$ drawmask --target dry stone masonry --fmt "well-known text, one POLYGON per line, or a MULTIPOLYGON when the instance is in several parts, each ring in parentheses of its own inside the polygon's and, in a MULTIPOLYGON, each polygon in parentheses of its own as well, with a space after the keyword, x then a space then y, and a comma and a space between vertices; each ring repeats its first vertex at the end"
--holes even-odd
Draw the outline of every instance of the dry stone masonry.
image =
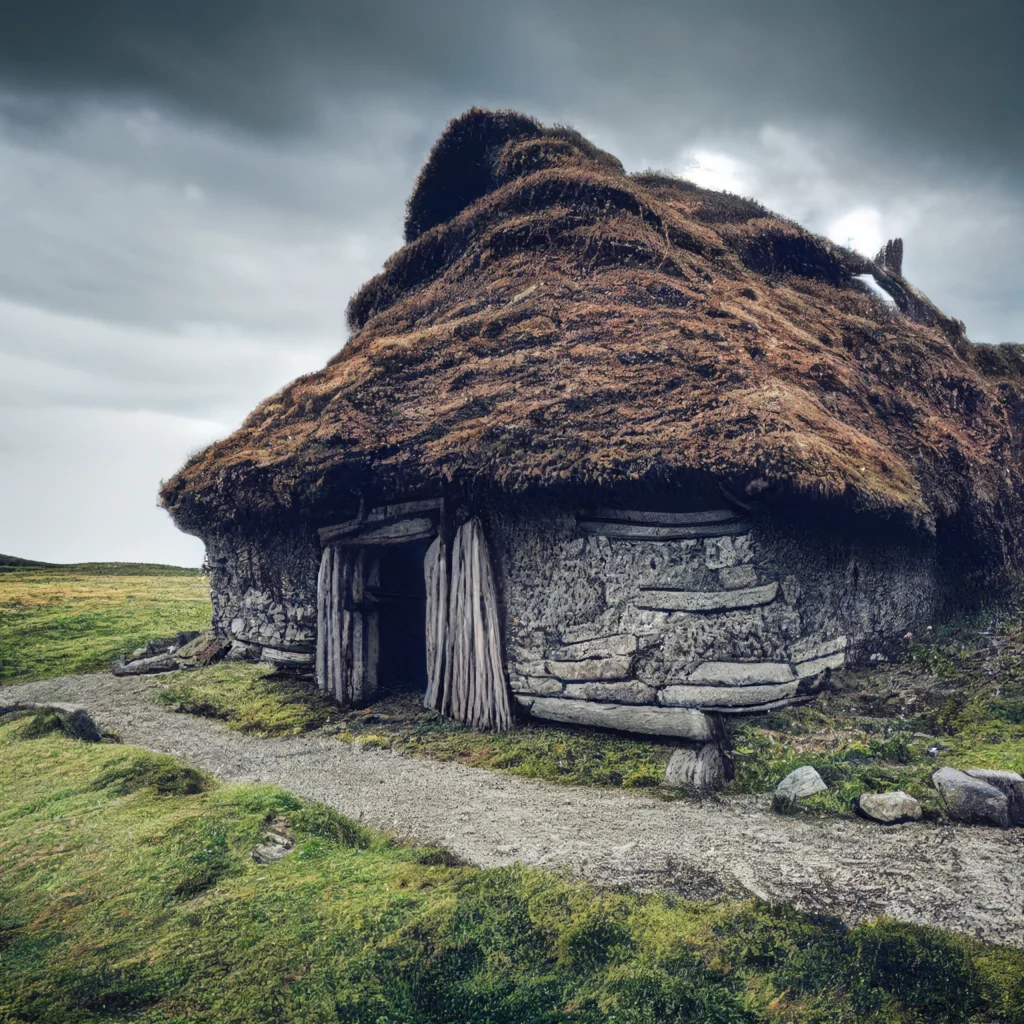
POLYGON ((848 657, 869 652, 886 634, 928 615, 935 590, 934 568, 925 550, 915 557, 903 546, 840 539, 839 535, 813 532, 789 533, 728 508, 672 513, 606 509, 575 515, 557 507, 529 508, 492 517, 505 598, 510 685, 518 703, 539 718, 699 738, 709 731, 697 724, 705 713, 734 714, 768 710, 811 698, 848 657), (666 726, 655 731, 650 723, 660 715, 666 726), (680 719, 679 708, 698 713, 680 719), (576 707, 584 701, 602 709, 576 707))

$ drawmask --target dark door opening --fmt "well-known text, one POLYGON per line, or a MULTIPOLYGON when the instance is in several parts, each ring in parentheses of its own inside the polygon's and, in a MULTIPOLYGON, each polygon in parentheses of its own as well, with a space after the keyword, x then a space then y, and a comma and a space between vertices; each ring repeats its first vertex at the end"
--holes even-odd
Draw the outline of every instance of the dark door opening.
POLYGON ((367 588, 368 594, 375 603, 378 625, 379 656, 377 678, 379 695, 412 692, 425 693, 427 684, 426 645, 426 590, 424 574, 424 560, 430 540, 407 542, 377 548, 376 578, 367 588))

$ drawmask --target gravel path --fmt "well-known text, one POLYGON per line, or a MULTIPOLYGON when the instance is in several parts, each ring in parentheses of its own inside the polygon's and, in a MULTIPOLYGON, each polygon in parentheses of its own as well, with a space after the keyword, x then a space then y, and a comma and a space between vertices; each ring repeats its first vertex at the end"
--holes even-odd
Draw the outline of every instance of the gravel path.
POLYGON ((917 824, 885 828, 857 820, 783 818, 768 811, 768 797, 739 797, 703 802, 668 802, 628 792, 562 786, 378 750, 361 750, 332 738, 263 739, 245 736, 206 719, 164 711, 151 700, 159 684, 151 679, 92 675, 54 679, 5 689, 4 697, 74 702, 87 708, 100 725, 118 731, 124 742, 175 755, 226 780, 274 782, 297 794, 321 801, 354 818, 412 840, 444 846, 471 863, 486 867, 517 862, 566 870, 596 884, 625 884, 637 890, 668 890, 693 899, 752 896, 791 903, 803 910, 836 914, 851 923, 881 915, 950 928, 993 941, 1024 946, 1024 831, 917 824))

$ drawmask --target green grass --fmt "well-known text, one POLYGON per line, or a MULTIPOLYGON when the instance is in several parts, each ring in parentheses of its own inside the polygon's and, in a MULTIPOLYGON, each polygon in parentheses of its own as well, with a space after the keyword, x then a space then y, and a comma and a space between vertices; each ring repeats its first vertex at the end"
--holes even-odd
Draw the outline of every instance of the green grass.
POLYGON ((23 737, 24 720, 0 723, 0 854, 4 898, 0 904, 0 1019, 16 1024, 144 1022, 345 1022, 382 1024, 568 1022, 755 1022, 911 1024, 1024 1020, 1024 952, 984 946, 974 940, 886 920, 848 930, 837 921, 757 903, 693 904, 675 898, 594 891, 546 873, 516 867, 485 871, 453 865, 441 852, 402 845, 269 785, 219 785, 170 758, 116 745, 79 743, 54 730, 23 737), (295 852, 277 863, 259 867, 250 856, 266 823, 284 820, 295 839, 295 852))
POLYGON ((157 637, 170 636, 182 631, 208 628, 211 614, 207 582, 199 570, 129 563, 95 563, 59 567, 14 566, 0 573, 0 684, 23 682, 59 675, 108 669, 112 660, 157 637))

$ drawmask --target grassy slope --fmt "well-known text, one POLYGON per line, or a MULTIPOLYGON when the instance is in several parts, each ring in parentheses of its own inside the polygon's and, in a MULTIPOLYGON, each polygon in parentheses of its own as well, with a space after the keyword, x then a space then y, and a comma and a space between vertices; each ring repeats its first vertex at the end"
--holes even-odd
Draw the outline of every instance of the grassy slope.
POLYGON ((543 873, 518 868, 484 871, 451 865, 440 853, 399 845, 271 786, 218 786, 170 759, 115 745, 86 745, 47 730, 45 715, 0 723, 0 860, 4 898, 0 906, 0 1019, 15 1022, 334 1022, 557 1022, 869 1022, 1018 1021, 1024 1019, 1024 954, 889 921, 848 930, 836 922, 757 904, 695 905, 671 898, 596 892, 543 873), (296 839, 296 852, 269 866, 256 866, 250 855, 263 823, 284 816, 296 839))
POLYGON ((56 675, 106 669, 112 660, 153 638, 209 626, 210 608, 206 579, 198 570, 134 563, 89 563, 81 565, 46 567, 31 566, 9 567, 0 573, 0 684, 27 681, 56 675))

